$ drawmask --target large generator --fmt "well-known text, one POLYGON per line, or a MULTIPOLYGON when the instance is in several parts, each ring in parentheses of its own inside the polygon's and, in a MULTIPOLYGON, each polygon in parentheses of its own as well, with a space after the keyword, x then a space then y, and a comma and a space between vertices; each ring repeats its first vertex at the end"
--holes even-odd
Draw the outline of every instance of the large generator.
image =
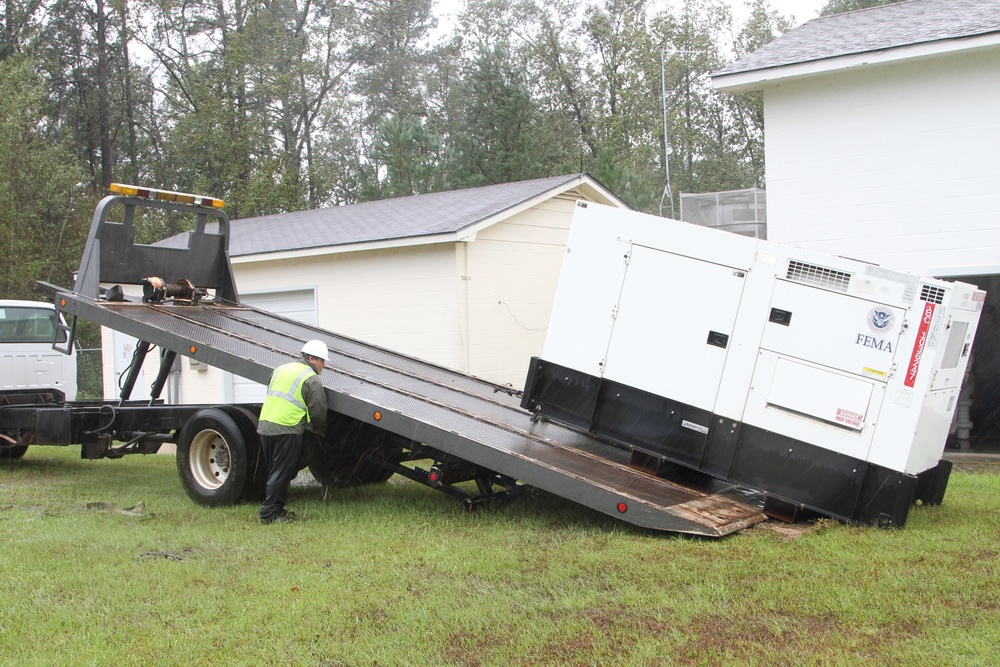
POLYGON ((941 459, 986 293, 970 285, 920 276, 634 212, 581 202, 576 209, 542 357, 532 360, 521 405, 543 417, 581 427, 631 449, 633 464, 656 474, 674 474, 680 465, 765 492, 767 510, 779 515, 805 508, 858 524, 903 526, 913 501, 941 503, 951 467, 941 459))

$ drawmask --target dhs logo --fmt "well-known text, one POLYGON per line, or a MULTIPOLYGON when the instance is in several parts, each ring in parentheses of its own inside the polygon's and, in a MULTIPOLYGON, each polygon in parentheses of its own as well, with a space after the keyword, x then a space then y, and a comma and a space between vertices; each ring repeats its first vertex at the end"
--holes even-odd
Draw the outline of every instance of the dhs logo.
POLYGON ((872 332, 877 334, 886 332, 892 329, 894 322, 894 316, 892 311, 874 308, 869 311, 867 319, 868 327, 872 332))
POLYGON ((894 324, 894 316, 891 310, 873 308, 868 312, 867 323, 870 331, 877 335, 870 335, 859 332, 856 336, 855 344, 874 349, 891 354, 894 353, 892 340, 881 337, 890 331, 894 324))

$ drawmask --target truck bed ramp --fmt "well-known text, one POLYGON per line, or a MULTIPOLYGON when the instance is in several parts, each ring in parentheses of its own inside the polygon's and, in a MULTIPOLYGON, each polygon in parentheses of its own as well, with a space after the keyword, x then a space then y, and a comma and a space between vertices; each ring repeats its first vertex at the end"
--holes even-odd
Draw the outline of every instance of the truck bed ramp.
POLYGON ((630 451, 580 431, 537 418, 524 408, 510 389, 240 304, 228 252, 229 221, 220 199, 113 184, 112 193, 98 203, 73 291, 41 284, 52 296, 58 311, 95 322, 154 345, 266 385, 273 368, 298 357, 304 341, 317 338, 327 344, 332 359, 321 376, 332 410, 517 481, 552 493, 641 527, 719 537, 764 520, 760 498, 730 483, 701 477, 697 488, 630 467, 630 451), (150 209, 167 209, 171 215, 187 215, 195 220, 194 229, 176 243, 136 244, 135 221, 150 209), (185 300, 148 298, 152 275, 192 287, 185 300), (105 289, 103 285, 144 285, 143 301, 128 301, 121 289, 105 289), (210 298, 195 298, 194 285, 206 296, 214 289, 210 298))
POLYGON ((508 388, 243 305, 224 303, 186 305, 110 302, 94 299, 69 291, 56 291, 55 300, 61 310, 266 385, 272 369, 297 357, 304 341, 315 338, 327 343, 331 360, 322 374, 331 409, 366 422, 633 524, 652 529, 710 536, 722 536, 764 520, 759 500, 744 489, 725 482, 711 481, 706 488, 691 488, 628 466, 629 452, 569 427, 538 419, 519 406, 519 400, 508 388))

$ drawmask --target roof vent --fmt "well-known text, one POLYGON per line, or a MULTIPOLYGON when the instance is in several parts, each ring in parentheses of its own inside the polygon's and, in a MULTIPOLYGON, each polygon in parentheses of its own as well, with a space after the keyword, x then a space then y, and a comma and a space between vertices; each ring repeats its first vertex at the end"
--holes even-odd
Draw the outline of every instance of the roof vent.
POLYGON ((787 271, 786 278, 793 281, 842 292, 847 292, 849 287, 852 274, 802 262, 790 260, 787 271))

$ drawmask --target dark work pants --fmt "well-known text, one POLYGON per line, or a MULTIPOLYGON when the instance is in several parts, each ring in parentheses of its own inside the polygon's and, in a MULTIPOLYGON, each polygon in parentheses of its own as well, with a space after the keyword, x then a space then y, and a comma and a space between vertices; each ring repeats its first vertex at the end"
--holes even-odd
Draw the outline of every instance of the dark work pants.
POLYGON ((260 509, 260 519, 269 520, 281 515, 287 500, 291 481, 297 475, 304 437, 300 434, 284 434, 273 436, 260 435, 260 439, 264 457, 268 464, 268 474, 265 499, 260 509))

